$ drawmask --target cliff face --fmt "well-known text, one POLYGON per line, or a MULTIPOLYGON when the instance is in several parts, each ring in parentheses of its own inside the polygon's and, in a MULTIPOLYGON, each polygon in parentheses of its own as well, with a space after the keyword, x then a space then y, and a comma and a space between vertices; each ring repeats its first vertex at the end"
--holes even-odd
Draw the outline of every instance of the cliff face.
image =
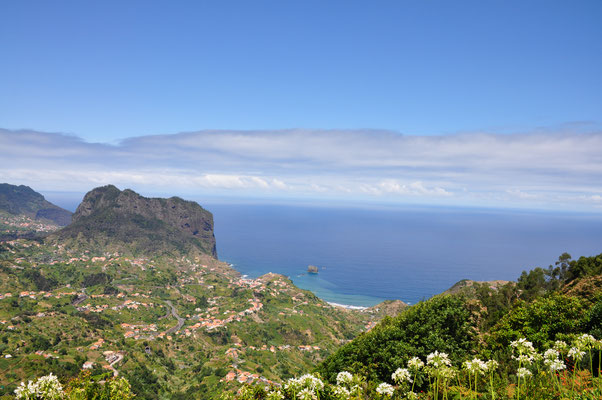
POLYGON ((110 185, 97 188, 87 193, 73 216, 73 223, 56 234, 61 239, 71 239, 105 247, 109 250, 118 250, 136 253, 167 253, 176 252, 183 253, 199 251, 217 258, 212 214, 194 202, 184 200, 177 197, 165 198, 146 198, 128 189, 121 191, 115 186, 110 185))
POLYGON ((68 225, 71 221, 71 217, 72 213, 47 201, 42 195, 29 187, 24 185, 14 185, 3 183, 0 186, 0 210, 13 215, 24 215, 31 218, 51 221, 60 226, 68 225))

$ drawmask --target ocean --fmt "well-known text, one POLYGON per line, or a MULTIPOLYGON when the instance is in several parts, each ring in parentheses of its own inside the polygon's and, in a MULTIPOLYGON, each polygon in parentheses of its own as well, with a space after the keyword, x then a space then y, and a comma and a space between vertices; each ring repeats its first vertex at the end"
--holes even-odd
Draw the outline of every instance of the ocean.
POLYGON ((303 206, 219 204, 205 204, 214 215, 219 260, 230 263, 241 273, 253 278, 269 272, 279 273, 290 277, 297 286, 311 291, 326 301, 353 306, 372 306, 386 299, 398 299, 412 304, 445 290, 461 279, 486 280, 516 280, 522 271, 553 264, 564 251, 569 253, 575 258, 602 253, 602 216, 551 212, 407 207, 398 209, 335 208, 303 206), (309 264, 319 266, 319 274, 307 274, 309 264))

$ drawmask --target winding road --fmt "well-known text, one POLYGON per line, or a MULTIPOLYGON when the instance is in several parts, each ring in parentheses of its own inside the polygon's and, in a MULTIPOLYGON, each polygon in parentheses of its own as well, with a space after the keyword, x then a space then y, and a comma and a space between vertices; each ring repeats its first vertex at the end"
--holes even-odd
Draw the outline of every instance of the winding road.
POLYGON ((185 320, 179 316, 176 309, 171 302, 172 301, 166 300, 166 304, 171 308, 171 312, 173 316, 177 319, 178 322, 176 326, 169 329, 164 333, 168 335, 176 332, 179 331, 184 324, 185 320))

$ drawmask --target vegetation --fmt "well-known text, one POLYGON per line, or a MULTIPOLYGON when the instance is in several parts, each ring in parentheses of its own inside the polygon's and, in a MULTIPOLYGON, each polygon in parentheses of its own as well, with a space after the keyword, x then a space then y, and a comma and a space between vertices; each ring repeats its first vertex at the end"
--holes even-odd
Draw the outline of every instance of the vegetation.
POLYGON ((130 400, 134 398, 128 381, 124 378, 110 377, 106 374, 93 377, 89 371, 81 372, 77 378, 70 380, 64 389, 56 376, 52 375, 43 376, 33 381, 29 381, 26 385, 23 381, 20 386, 15 390, 15 398, 18 400, 57 400, 61 399, 66 400, 130 400))
POLYGON ((22 185, 18 186, 5 183, 0 183, 0 211, 10 215, 16 216, 20 215, 53 223, 60 226, 64 226, 69 224, 71 220, 71 212, 63 209, 45 200, 44 197, 27 186, 22 185))
MULTIPOLYGON (((565 252, 552 266, 524 271, 516 282, 484 282, 462 281, 445 293, 410 307, 400 302, 387 302, 377 309, 360 312, 335 308, 306 291, 296 288, 289 279, 272 273, 250 281, 215 259, 211 214, 180 199, 146 199, 133 192, 109 186, 89 192, 79 209, 73 224, 43 241, 22 239, 0 242, 0 396, 23 398, 106 399, 119 398, 160 399, 207 399, 234 392, 247 382, 237 396, 241 399, 345 399, 349 398, 486 399, 599 399, 602 394, 600 375, 602 325, 602 255, 573 259, 565 252)), ((22 220, 4 219, 16 227, 22 220)))
POLYGON ((565 342, 557 341, 544 352, 539 353, 531 342, 521 338, 511 343, 508 350, 512 353, 512 360, 502 366, 494 359, 485 361, 477 357, 454 364, 446 353, 435 351, 425 358, 413 357, 399 367, 382 382, 367 380, 363 377, 346 371, 339 372, 331 382, 324 382, 319 374, 306 375, 288 380, 282 387, 245 387, 234 396, 237 400, 266 399, 294 400, 390 399, 438 400, 443 399, 547 399, 599 399, 602 394, 602 379, 599 375, 600 365, 593 364, 593 353, 602 354, 602 342, 587 334, 576 336, 570 346, 565 342), (511 368, 512 374, 504 373, 511 368))
POLYGON ((409 308, 395 318, 386 318, 375 327, 339 349, 316 368, 313 378, 304 377, 290 381, 281 388, 246 388, 237 395, 237 399, 300 399, 387 398, 406 399, 599 399, 602 395, 602 380, 599 376, 601 359, 602 342, 594 338, 602 338, 602 286, 588 283, 588 279, 598 283, 601 255, 573 260, 566 252, 548 269, 537 268, 522 274, 516 283, 493 285, 486 283, 458 284, 453 295, 439 295, 409 308), (352 376, 353 385, 341 384, 341 376, 352 376), (325 379, 321 384, 316 384, 313 379, 325 379))
POLYGON ((269 383, 289 378, 315 366, 345 341, 358 335, 369 322, 381 317, 375 312, 358 312, 334 308, 308 292, 298 289, 285 277, 273 274, 254 280, 243 279, 227 265, 203 254, 196 257, 160 256, 152 258, 126 256, 109 253, 78 252, 56 245, 20 240, 0 243, 0 395, 11 395, 19 384, 51 373, 64 383, 77 376, 85 363, 94 376, 116 371, 129 382, 138 399, 184 398, 211 398, 223 391, 234 390, 240 385, 239 380, 269 383), (178 316, 173 315, 170 303, 178 316))

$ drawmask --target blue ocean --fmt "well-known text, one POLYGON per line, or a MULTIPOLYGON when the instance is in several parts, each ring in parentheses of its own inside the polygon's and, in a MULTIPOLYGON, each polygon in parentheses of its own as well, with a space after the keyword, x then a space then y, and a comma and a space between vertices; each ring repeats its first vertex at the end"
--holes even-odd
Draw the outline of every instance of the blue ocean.
POLYGON ((333 208, 306 206, 205 204, 214 215, 219 259, 230 263, 243 274, 254 277, 270 272, 286 275, 298 286, 311 291, 326 301, 354 306, 372 306, 385 299, 399 299, 412 304, 445 290, 461 279, 486 280, 516 280, 522 271, 538 266, 545 267, 555 262, 560 254, 567 252, 575 258, 602 253, 602 216, 545 212, 425 208, 381 209, 333 208), (307 274, 308 264, 319 266, 319 274, 307 274))

